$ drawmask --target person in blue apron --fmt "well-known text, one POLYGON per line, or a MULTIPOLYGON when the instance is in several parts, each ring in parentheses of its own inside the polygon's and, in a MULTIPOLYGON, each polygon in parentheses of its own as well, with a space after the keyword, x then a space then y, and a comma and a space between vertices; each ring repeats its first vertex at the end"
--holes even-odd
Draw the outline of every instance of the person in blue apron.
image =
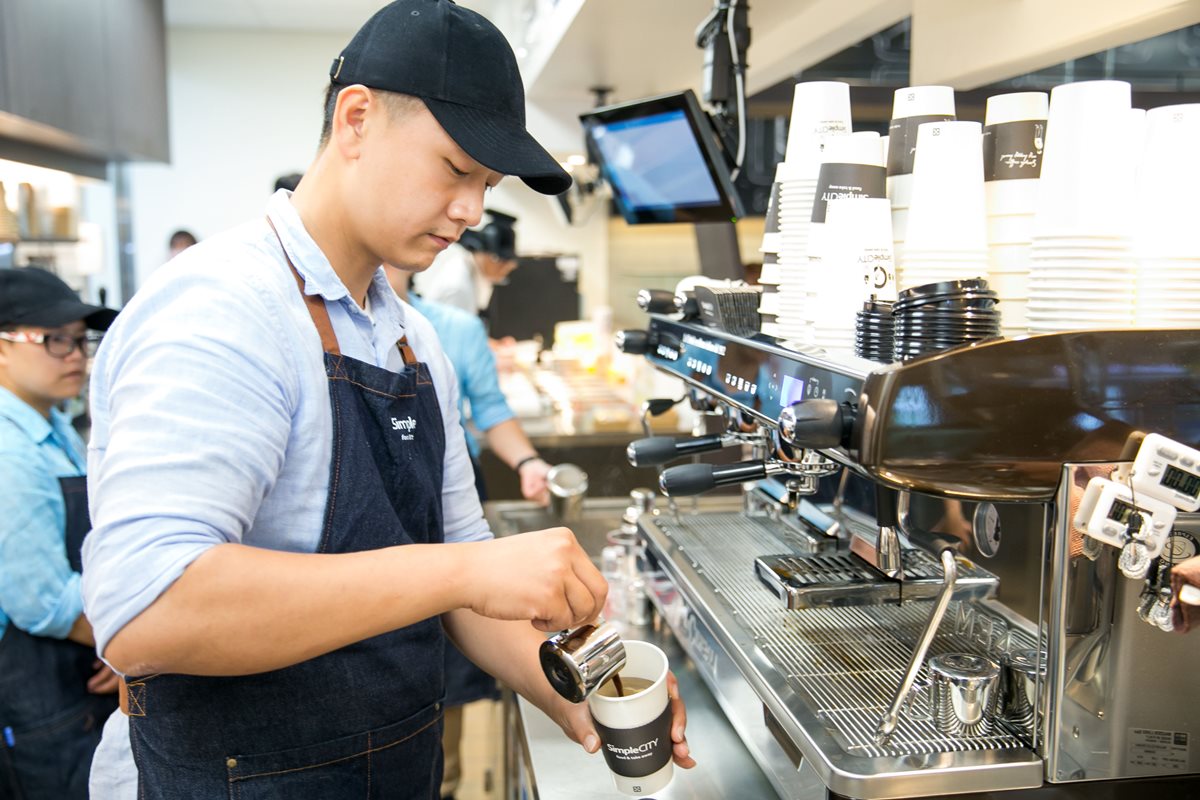
MULTIPOLYGON (((524 128, 524 97, 514 55, 500 33, 481 16, 445 0, 397 0, 376 13, 332 62, 321 149, 294 194, 282 189, 268 201, 265 218, 206 239, 151 275, 125 309, 98 351, 91 388, 90 492, 95 526, 84 544, 83 598, 101 655, 125 678, 124 716, 108 725, 92 769, 136 773, 136 793, 144 800, 207 798, 436 798, 440 781, 444 630, 469 658, 538 706, 591 753, 600 745, 586 709, 559 699, 544 677, 536 655, 544 634, 590 620, 602 609, 607 586, 569 530, 559 528, 493 540, 482 514, 460 425, 454 376, 431 325, 395 297, 380 264, 420 270, 481 217, 485 190, 510 174, 546 194, 564 191, 570 179, 524 128)), ((684 706, 676 698, 673 736, 676 759, 688 767, 684 706)))
POLYGON ((70 800, 87 798, 87 775, 104 720, 116 706, 117 677, 95 657, 91 627, 83 613, 80 579, 82 542, 90 527, 85 481, 86 467, 84 444, 58 405, 79 396, 84 385, 91 344, 88 329, 106 330, 116 312, 84 303, 59 277, 37 268, 0 269, 0 718, 0 798, 16 800, 70 800))

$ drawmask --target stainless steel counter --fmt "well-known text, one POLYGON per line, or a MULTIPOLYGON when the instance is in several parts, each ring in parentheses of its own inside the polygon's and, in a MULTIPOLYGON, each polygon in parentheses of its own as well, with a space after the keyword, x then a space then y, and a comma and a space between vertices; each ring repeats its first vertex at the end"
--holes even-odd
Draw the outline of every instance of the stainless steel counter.
MULTIPOLYGON (((688 711, 687 738, 697 766, 689 771, 676 767, 672 783, 655 797, 664 800, 687 798, 773 798, 777 795, 725 717, 688 658, 670 633, 646 628, 628 631, 627 638, 652 642, 665 651, 679 682, 680 692, 688 711)), ((579 800, 620 797, 614 787, 603 758, 600 754, 589 755, 577 744, 568 739, 557 725, 525 699, 519 698, 521 747, 528 753, 528 765, 538 800, 579 800)))
MULTIPOLYGON (((670 786, 654 796, 663 800, 718 798, 774 798, 778 795, 704 683, 690 658, 685 654, 666 625, 659 624, 629 630, 625 636, 654 643, 666 652, 688 710, 687 737, 697 766, 689 771, 677 768, 670 786)), ((546 800, 574 800, 619 797, 601 754, 590 755, 565 735, 557 725, 524 698, 506 699, 506 734, 515 740, 508 742, 508 790, 505 796, 546 800)), ((585 549, 597 560, 605 542, 604 532, 617 527, 627 501, 621 498, 588 499, 581 519, 570 525, 585 549)), ((558 524, 544 511, 527 502, 488 503, 487 516, 498 537, 558 524)), ((730 510, 730 499, 716 499, 712 509, 730 510)))

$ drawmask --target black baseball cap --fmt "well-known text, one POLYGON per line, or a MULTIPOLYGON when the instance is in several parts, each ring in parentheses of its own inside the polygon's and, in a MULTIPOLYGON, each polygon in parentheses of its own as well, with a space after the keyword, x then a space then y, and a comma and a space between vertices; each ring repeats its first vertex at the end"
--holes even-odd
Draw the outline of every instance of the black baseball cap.
POLYGON ((89 329, 107 330, 117 315, 117 311, 100 306, 83 303, 76 292, 54 274, 37 267, 0 269, 0 327, 28 326, 33 327, 56 328, 82 319, 89 329))
POLYGON ((535 191, 553 196, 569 189, 572 180, 559 164, 526 130, 523 83, 511 47, 498 29, 484 17, 449 0, 395 0, 378 11, 366 22, 331 65, 330 81, 339 85, 361 84, 368 87, 420 97, 450 137, 471 157, 489 169, 520 178, 535 191))

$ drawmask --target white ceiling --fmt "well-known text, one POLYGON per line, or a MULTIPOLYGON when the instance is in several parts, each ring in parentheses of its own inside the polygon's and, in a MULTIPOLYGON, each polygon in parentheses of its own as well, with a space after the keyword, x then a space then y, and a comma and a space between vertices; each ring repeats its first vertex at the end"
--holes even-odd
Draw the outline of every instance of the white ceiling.
MULTIPOLYGON (((166 23, 170 27, 225 28, 260 30, 321 32, 354 32, 376 10, 386 3, 382 0, 165 0, 166 23)), ((473 9, 491 18, 505 0, 461 0, 460 4, 473 9)))

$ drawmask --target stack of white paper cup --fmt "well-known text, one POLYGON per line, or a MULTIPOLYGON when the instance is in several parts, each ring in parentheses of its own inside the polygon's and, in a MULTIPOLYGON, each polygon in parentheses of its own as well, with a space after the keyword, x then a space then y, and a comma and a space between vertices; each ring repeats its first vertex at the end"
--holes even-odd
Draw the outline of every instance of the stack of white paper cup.
POLYGON ((1043 164, 1038 186, 1031 255, 1027 320, 1031 332, 1046 332, 1127 327, 1134 322, 1136 271, 1131 245, 1134 181, 1140 154, 1144 115, 1132 111, 1130 84, 1119 81, 1091 81, 1057 86, 1051 93, 1043 164))
POLYGON ((1049 98, 1043 92, 1025 92, 993 96, 987 102, 983 141, 989 259, 988 284, 998 293, 1003 314, 1002 331, 1008 337, 1026 332, 1034 215, 1037 202, 1037 190, 1044 147, 1049 98))
POLYGON ((783 339, 800 339, 804 330, 804 281, 807 262, 809 229, 822 154, 828 141, 848 135, 851 128, 849 85, 839 82, 805 82, 796 85, 785 158, 778 168, 776 178, 780 186, 779 208, 780 228, 777 276, 779 289, 777 303, 777 316, 771 332, 783 339))
POLYGON ((1144 153, 1137 179, 1134 242, 1136 255, 1140 261, 1137 288, 1136 320, 1138 327, 1200 327, 1200 190, 1200 103, 1156 108, 1147 112, 1144 153))
POLYGON ((900 252, 902 243, 906 241, 906 236, 912 193, 913 172, 918 128, 922 123, 955 119, 955 105, 953 88, 944 86, 917 86, 903 88, 895 91, 887 148, 887 195, 891 201, 896 252, 900 252))
POLYGON ((898 271, 900 288, 905 289, 930 283, 973 279, 987 274, 986 222, 983 178, 981 125, 975 122, 944 121, 921 124, 919 131, 912 185, 912 204, 906 241, 901 252, 898 271))
POLYGON ((833 198, 827 202, 823 235, 825 246, 820 269, 810 274, 811 297, 820 300, 809 304, 812 320, 811 343, 830 350, 849 350, 853 348, 857 313, 862 309, 864 299, 871 296, 885 300, 895 300, 896 289, 889 201, 884 197, 833 198))
MULTIPOLYGON (((830 140, 827 144, 820 170, 809 230, 807 271, 804 280, 804 320, 815 323, 819 309, 831 300, 825 293, 830 287, 820 278, 827 272, 823 259, 828 248, 842 250, 851 243, 830 240, 830 236, 853 239, 856 233, 849 228, 831 232, 826 223, 828 204, 837 200, 852 202, 864 198, 885 199, 886 176, 878 133, 860 132, 830 140)), ((861 292, 857 292, 850 320, 853 326, 853 314, 861 306, 861 292)), ((848 339, 842 346, 848 346, 848 339)))

